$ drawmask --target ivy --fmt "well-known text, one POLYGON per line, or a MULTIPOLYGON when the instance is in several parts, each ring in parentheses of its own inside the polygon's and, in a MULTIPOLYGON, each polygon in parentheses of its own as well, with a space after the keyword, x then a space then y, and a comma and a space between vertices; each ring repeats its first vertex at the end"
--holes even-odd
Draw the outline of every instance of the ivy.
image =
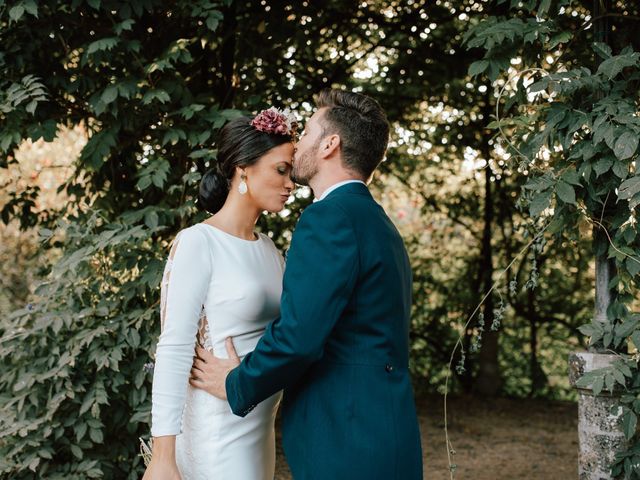
POLYGON ((585 42, 583 28, 570 29, 552 13, 552 6, 557 8, 570 3, 532 0, 528 2, 510 2, 516 18, 492 17, 472 28, 465 37, 466 46, 484 50, 484 59, 471 65, 469 74, 477 77, 483 75, 505 82, 502 114, 489 126, 498 130, 499 137, 513 157, 531 172, 522 192, 521 201, 534 219, 544 218, 549 221, 553 231, 559 237, 574 238, 585 234, 581 229, 586 223, 602 233, 594 242, 595 253, 615 260, 616 274, 609 283, 613 298, 605 321, 595 320, 579 328, 593 349, 617 352, 622 358, 612 366, 585 374, 577 383, 578 387, 592 389, 595 394, 624 390, 623 400, 616 408, 621 409, 621 426, 631 446, 627 452, 618 452, 613 470, 616 475, 624 473, 626 478, 640 478, 640 442, 637 436, 638 398, 640 379, 637 357, 628 355, 628 345, 640 350, 640 315, 630 312, 640 284, 640 230, 636 209, 640 202, 640 175, 637 168, 640 138, 638 107, 640 103, 640 52, 634 50, 633 42, 626 36, 626 43, 585 42), (496 75, 489 67, 514 58, 519 59, 518 73, 503 67, 496 75), (558 55, 556 48, 565 43, 572 47, 558 55), (579 41, 591 50, 580 51, 579 41))

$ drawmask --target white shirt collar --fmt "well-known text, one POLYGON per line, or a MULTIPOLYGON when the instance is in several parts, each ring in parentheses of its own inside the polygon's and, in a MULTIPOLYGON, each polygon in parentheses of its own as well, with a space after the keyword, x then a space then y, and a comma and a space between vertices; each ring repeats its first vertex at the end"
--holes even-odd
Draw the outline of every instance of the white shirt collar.
POLYGON ((347 184, 354 183, 360 183, 366 186, 365 182, 364 182, 360 180, 345 180, 347 181, 342 181, 335 184, 326 189, 320 197, 314 199, 314 202, 320 201, 327 197, 330 193, 338 188, 347 184))

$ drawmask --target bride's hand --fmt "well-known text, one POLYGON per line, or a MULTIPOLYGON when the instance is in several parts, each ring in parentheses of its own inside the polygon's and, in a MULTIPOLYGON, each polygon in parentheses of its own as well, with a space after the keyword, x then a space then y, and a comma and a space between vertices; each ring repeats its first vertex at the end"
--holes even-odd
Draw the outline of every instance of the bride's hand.
POLYGON ((144 473, 143 480, 182 480, 179 471, 175 462, 170 462, 156 461, 152 459, 144 473))
POLYGON ((153 441, 153 450, 151 460, 145 472, 142 480, 182 480, 178 469, 175 457, 175 436, 163 436, 161 437, 155 437, 153 441))

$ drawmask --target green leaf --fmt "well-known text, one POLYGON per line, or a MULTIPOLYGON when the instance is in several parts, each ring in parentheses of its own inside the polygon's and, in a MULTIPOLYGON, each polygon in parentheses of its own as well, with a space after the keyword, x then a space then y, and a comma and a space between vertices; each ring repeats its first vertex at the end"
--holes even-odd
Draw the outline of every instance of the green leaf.
MULTIPOLYGON (((530 93, 534 93, 544 91, 548 88, 550 82, 548 77, 543 77, 543 78, 534 83, 528 87, 527 91, 530 93)), ((564 117, 566 113, 566 109, 562 109, 558 111, 552 110, 547 121, 547 125, 551 125, 556 124, 564 117)))
POLYGON ((614 148, 614 153, 618 159, 625 160, 632 157, 635 153, 638 147, 639 141, 639 135, 627 130, 623 134, 619 136, 615 143, 614 148))
POLYGON ((102 443, 103 441, 103 434, 101 430, 99 429, 91 428, 89 431, 89 436, 93 442, 98 443, 102 443))
POLYGON ((598 126, 594 128, 593 143, 596 144, 600 143, 603 139, 611 137, 612 139, 615 131, 613 125, 610 123, 605 121, 598 126))
POLYGON ((118 86, 116 85, 109 85, 103 92, 101 96, 101 99, 104 104, 108 104, 112 102, 117 98, 118 94, 118 86))
POLYGON ((596 73, 604 75, 610 80, 617 76, 624 68, 637 65, 640 58, 640 53, 634 51, 633 53, 621 54, 607 59, 602 62, 596 73))
POLYGON ((38 18, 38 6, 35 0, 23 0, 21 3, 24 7, 27 12, 28 13, 37 18, 38 18))
POLYGON ((147 189, 152 183, 151 177, 150 175, 146 175, 140 177, 136 184, 136 187, 141 191, 143 191, 147 189))
POLYGON ((605 376, 605 384, 606 390, 610 391, 608 392, 613 392, 614 387, 615 383, 615 379, 613 375, 609 373, 608 372, 605 376))
POLYGON ((538 8, 537 15, 538 17, 542 17, 546 15, 551 5, 551 0, 541 0, 540 4, 538 8))
POLYGON ((546 191, 538 194, 534 196, 529 206, 529 212, 532 217, 537 217, 546 209, 550 206, 552 195, 550 191, 546 191))
POLYGON ((593 44, 593 48, 594 52, 600 56, 601 58, 606 59, 610 58, 612 55, 612 51, 610 46, 602 42, 594 42, 593 44))
POLYGON ((594 170, 596 174, 597 178, 598 177, 607 172, 612 166, 614 162, 611 158, 602 158, 596 162, 594 166, 594 170))
POLYGON ((163 146, 170 142, 173 145, 177 144, 181 140, 186 139, 186 133, 181 129, 172 128, 167 131, 163 137, 162 144, 163 146))
POLYGON ((620 185, 618 197, 623 200, 629 199, 639 193, 640 193, 640 175, 636 175, 626 180, 620 185))
POLYGON ((632 334, 631 335, 631 340, 636 348, 636 349, 640 351, 640 331, 637 331, 632 334))
POLYGON ((169 94, 165 90, 161 89, 154 89, 146 92, 142 99, 142 103, 146 105, 150 104, 153 100, 157 100, 164 104, 165 103, 171 101, 169 94))
POLYGON ((87 423, 83 422, 80 422, 76 425, 75 430, 77 443, 81 441, 85 435, 87 431, 87 423))
POLYGON ((209 30, 214 31, 218 28, 219 22, 218 18, 216 18, 216 17, 212 15, 207 17, 206 24, 209 29, 209 30))
POLYGON ((525 189, 539 191, 547 190, 555 184, 554 179, 549 175, 542 175, 544 176, 533 177, 529 178, 525 185, 525 189))
POLYGON ((25 111, 32 114, 32 116, 35 112, 38 103, 38 99, 34 99, 30 101, 25 108, 25 111))
POLYGON ((593 371, 592 372, 588 372, 581 376, 576 382, 576 386, 580 387, 581 388, 591 388, 591 386, 594 380, 599 374, 599 372, 593 371))
POLYGON ((155 162, 156 167, 152 175, 152 180, 153 184, 159 188, 163 187, 168 175, 170 168, 169 162, 164 159, 161 159, 155 162))
POLYGON ((634 375, 629 367, 629 366, 624 363, 620 363, 619 367, 619 371, 626 377, 630 378, 634 375))
POLYGON ((580 175, 577 173, 575 169, 571 169, 569 170, 568 170, 562 174, 561 179, 568 183, 572 185, 579 186, 581 185, 580 179, 581 179, 580 175))
POLYGON ((116 146, 116 137, 113 131, 109 130, 106 130, 96 133, 91 137, 81 152, 81 161, 90 169, 97 171, 102 165, 112 149, 116 146))
POLYGON ((595 377, 592 385, 592 390, 595 395, 599 395, 602 391, 604 384, 604 375, 600 375, 595 377))
POLYGON ((87 3, 93 8, 97 10, 99 10, 101 2, 101 0, 87 0, 87 3))
POLYGON ((630 335, 636 328, 640 322, 640 319, 634 318, 630 318, 621 323, 616 326, 616 335, 620 337, 626 337, 630 335))
POLYGON ((216 150, 212 149, 204 148, 206 149, 200 149, 192 151, 188 156, 191 158, 195 159, 202 158, 208 158, 215 159, 216 155, 216 150))
MULTIPOLYGON (((129 330, 129 344, 130 344, 132 348, 138 348, 140 344, 140 339, 141 341, 140 335, 137 330, 134 328, 129 330)), ((151 212, 151 213, 155 214, 155 212, 151 212)), ((157 218, 157 213, 156 216, 157 218)))
POLYGON ((640 261, 636 258, 632 257, 628 257, 625 262, 625 265, 627 270, 632 277, 634 277, 640 273, 640 261))
POLYGON ((578 331, 582 333, 583 335, 587 336, 591 336, 594 332, 594 328, 592 324, 585 324, 578 327, 578 331))
POLYGON ((77 446, 78 445, 71 444, 70 447, 72 453, 78 460, 82 460, 83 456, 83 452, 82 449, 77 446))
MULTIPOLYGON (((156 212, 154 211, 149 211, 145 216, 144 221, 147 226, 152 229, 155 229, 158 225, 158 216, 156 212)), ((137 347, 137 345, 133 345, 131 346, 137 347)))
POLYGON ((9 10, 9 16, 11 20, 11 21, 15 22, 19 21, 22 17, 25 11, 25 9, 22 5, 18 5, 13 7, 9 10))
POLYGON ((558 45, 566 43, 570 41, 573 37, 573 32, 565 30, 551 37, 549 44, 549 48, 552 49, 556 48, 558 45))
POLYGON ((118 44, 119 40, 117 37, 107 37, 109 38, 104 38, 93 42, 88 46, 87 50, 87 54, 92 54, 98 52, 98 51, 111 50, 118 44))
POLYGON ((489 66, 489 61, 485 60, 479 60, 481 61, 476 61, 471 64, 469 68, 468 73, 470 76, 474 77, 480 74, 486 70, 489 66))
POLYGON ((115 32, 119 35, 125 30, 130 31, 132 30, 132 26, 135 24, 135 20, 131 19, 127 19, 117 24, 114 28, 115 32))
POLYGON ((629 167, 626 162, 620 161, 616 161, 613 165, 612 170, 616 176, 623 180, 627 178, 629 175, 629 167))
POLYGON ((612 371, 612 374, 616 381, 618 383, 623 387, 627 386, 626 385, 626 379, 622 372, 621 371, 614 368, 612 371))
POLYGON ((613 340, 613 335, 610 331, 603 336, 603 343, 605 348, 609 347, 611 344, 613 340))
POLYGON ((556 193, 561 200, 566 203, 571 204, 576 204, 576 200, 575 191, 573 187, 564 181, 559 181, 556 187, 556 193))
POLYGON ((634 435, 636 431, 637 425, 637 417, 635 413, 631 410, 627 410, 623 416, 622 421, 623 431, 627 440, 631 439, 634 435))

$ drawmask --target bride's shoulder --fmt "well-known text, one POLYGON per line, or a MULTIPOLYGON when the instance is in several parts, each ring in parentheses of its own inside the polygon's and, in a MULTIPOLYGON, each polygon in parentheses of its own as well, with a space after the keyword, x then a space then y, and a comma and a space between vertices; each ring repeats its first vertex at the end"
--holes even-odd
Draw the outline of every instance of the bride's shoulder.
POLYGON ((174 243, 179 242, 185 241, 191 243, 206 243, 207 239, 206 232, 201 223, 197 223, 179 231, 175 236, 174 243))
POLYGON ((260 232, 258 234, 261 240, 266 247, 277 252, 279 252, 279 250, 270 236, 264 233, 260 232))

